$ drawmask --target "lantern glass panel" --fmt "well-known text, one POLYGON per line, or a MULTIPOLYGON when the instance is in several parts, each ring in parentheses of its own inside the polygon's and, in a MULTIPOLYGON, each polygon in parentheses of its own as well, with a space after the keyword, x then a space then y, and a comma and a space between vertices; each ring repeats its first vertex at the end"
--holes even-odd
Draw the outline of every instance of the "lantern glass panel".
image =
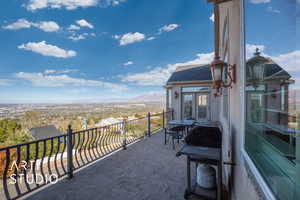
POLYGON ((216 81, 220 81, 222 80, 223 66, 221 65, 215 65, 213 68, 212 73, 213 71, 213 80, 216 81))
POLYGON ((263 63, 256 63, 256 64, 252 66, 253 74, 253 79, 256 80, 262 80, 263 78, 264 68, 263 63))

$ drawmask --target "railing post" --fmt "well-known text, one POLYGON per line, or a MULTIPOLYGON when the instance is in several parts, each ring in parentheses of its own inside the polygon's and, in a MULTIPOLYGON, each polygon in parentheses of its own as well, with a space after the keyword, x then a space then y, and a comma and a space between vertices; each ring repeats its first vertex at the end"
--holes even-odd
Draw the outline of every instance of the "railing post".
POLYGON ((148 113, 148 137, 152 136, 151 135, 151 115, 149 111, 148 113))
POLYGON ((73 161, 72 148, 73 150, 72 145, 72 132, 71 125, 68 126, 67 135, 67 169, 68 177, 69 179, 73 178, 73 161))
POLYGON ((126 141, 127 143, 126 138, 126 134, 127 130, 126 126, 127 124, 125 119, 122 123, 122 129, 123 135, 122 133, 123 137, 123 150, 126 150, 127 146, 126 141))
POLYGON ((162 126, 164 130, 165 126, 165 114, 164 109, 162 113, 163 115, 162 122, 163 126, 162 126))

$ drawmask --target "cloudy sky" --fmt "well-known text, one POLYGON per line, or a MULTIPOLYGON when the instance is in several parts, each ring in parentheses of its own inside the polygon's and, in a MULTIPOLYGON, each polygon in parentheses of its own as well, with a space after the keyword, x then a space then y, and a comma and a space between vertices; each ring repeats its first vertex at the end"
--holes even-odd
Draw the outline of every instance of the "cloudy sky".
MULTIPOLYGON (((175 68, 180 65, 193 64, 205 64, 211 62, 213 55, 213 25, 212 7, 203 0, 53 0, 11 0, 4 3, 0 8, 0 35, 1 39, 0 52, 0 88, 1 92, 0 103, 62 103, 100 101, 110 99, 131 98, 137 96, 164 92, 162 86, 175 68)), ((296 50, 295 33, 295 15, 294 4, 281 0, 247 0, 247 13, 251 13, 251 18, 256 19, 247 21, 249 27, 247 41, 247 56, 251 54, 258 45, 265 54, 271 57, 276 61, 282 63, 296 75, 300 75, 300 71, 294 67, 294 58, 299 58, 300 53, 296 50)))
POLYGON ((300 90, 300 48, 299 43, 300 39, 299 30, 299 10, 300 0, 298 0, 297 11, 296 10, 296 0, 292 0, 288 1, 284 0, 248 0, 245 6, 245 15, 246 45, 246 57, 250 57, 253 56, 253 51, 258 47, 262 52, 264 56, 269 57, 289 73, 295 81, 295 84, 290 87, 293 89, 300 90))

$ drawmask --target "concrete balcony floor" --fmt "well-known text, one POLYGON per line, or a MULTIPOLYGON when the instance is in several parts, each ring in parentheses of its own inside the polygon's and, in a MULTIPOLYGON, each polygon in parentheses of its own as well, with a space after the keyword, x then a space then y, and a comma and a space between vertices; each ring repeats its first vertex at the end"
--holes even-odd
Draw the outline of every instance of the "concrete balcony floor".
POLYGON ((186 160, 184 156, 175 158, 175 154, 182 144, 176 144, 176 150, 172 149, 171 141, 165 146, 163 142, 164 135, 162 131, 146 139, 140 141, 128 147, 127 150, 122 150, 75 173, 74 178, 70 180, 65 179, 38 192, 27 198, 28 199, 38 200, 42 199, 45 200, 49 199, 62 200, 87 200, 91 199, 108 200, 182 200, 186 184, 186 160))

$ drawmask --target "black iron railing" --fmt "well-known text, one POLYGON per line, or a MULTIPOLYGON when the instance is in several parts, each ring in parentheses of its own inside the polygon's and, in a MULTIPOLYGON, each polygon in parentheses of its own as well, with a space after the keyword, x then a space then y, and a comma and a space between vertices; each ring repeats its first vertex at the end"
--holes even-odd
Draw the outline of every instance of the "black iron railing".
POLYGON ((172 118, 173 112, 169 111, 150 115, 150 113, 145 117, 137 119, 129 120, 107 126, 94 128, 73 132, 71 126, 68 127, 67 135, 63 135, 2 148, 0 150, 0 173, 2 180, 2 190, 0 194, 0 199, 16 199, 25 195, 47 184, 54 183, 60 178, 67 175, 69 179, 73 177, 73 172, 115 151, 122 149, 126 149, 127 145, 135 142, 147 136, 150 136, 160 129, 165 127, 165 123, 172 118))

